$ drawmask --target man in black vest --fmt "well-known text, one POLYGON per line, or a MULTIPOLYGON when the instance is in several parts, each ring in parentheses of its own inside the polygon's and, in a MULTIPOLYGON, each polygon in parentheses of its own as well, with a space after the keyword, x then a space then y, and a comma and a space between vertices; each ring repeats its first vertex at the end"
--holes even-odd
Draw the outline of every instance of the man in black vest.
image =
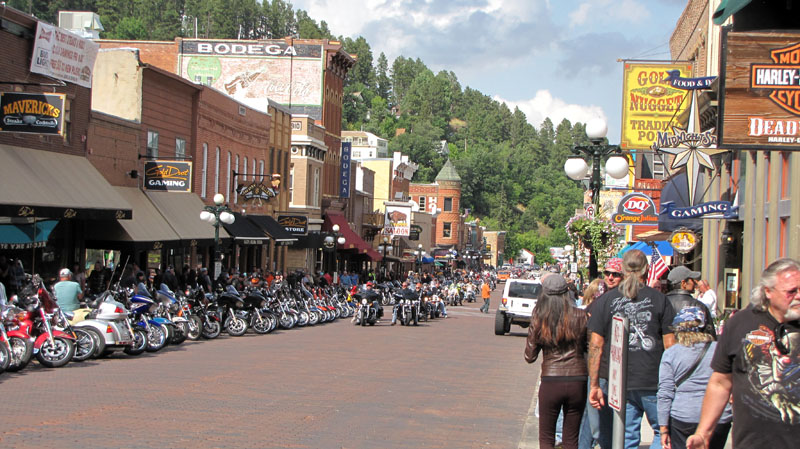
MULTIPOLYGON (((672 290, 666 295, 672 305, 676 315, 680 314, 682 309, 689 307, 697 307, 704 311, 706 318, 712 316, 707 306, 700 301, 694 298, 692 294, 695 290, 701 277, 701 272, 693 271, 684 266, 679 266, 671 270, 668 277, 672 290)), ((712 335, 716 340, 716 332, 713 320, 707 318, 705 326, 700 331, 712 335)))

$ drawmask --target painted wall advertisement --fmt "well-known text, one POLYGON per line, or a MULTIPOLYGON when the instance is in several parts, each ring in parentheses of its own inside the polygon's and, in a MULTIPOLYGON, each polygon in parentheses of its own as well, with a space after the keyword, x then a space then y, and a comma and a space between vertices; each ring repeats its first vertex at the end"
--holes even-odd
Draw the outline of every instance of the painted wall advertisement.
POLYGON ((241 102, 261 111, 267 111, 269 99, 290 107, 293 114, 307 114, 317 120, 322 120, 323 49, 321 45, 303 44, 290 44, 283 40, 261 40, 257 41, 235 40, 183 40, 181 44, 179 62, 181 76, 194 82, 214 87, 241 102))
POLYGON ((181 192, 191 192, 192 162, 163 161, 149 161, 145 163, 144 183, 146 190, 181 192))
POLYGON ((625 149, 648 149, 657 138, 657 133, 670 130, 672 126, 685 125, 684 108, 688 106, 684 101, 686 91, 672 86, 668 79, 676 70, 681 77, 690 77, 692 68, 690 63, 678 64, 638 63, 624 62, 623 83, 621 147, 625 149))
POLYGON ((339 195, 340 198, 349 198, 350 196, 351 154, 352 146, 351 142, 341 142, 341 161, 340 172, 339 195))
POLYGON ((720 89, 722 94, 719 105, 722 126, 719 131, 720 146, 731 148, 800 151, 800 135, 800 33, 764 32, 723 32, 725 53, 724 64, 724 74, 721 78, 720 89))
POLYGON ((60 28, 38 21, 37 28, 30 68, 31 72, 41 74, 88 88, 91 88, 95 60, 100 46, 96 43, 60 28))
POLYGON ((410 236, 411 206, 406 206, 388 205, 385 206, 385 224, 383 233, 387 235, 398 236, 410 236))
POLYGON ((0 131, 11 132, 61 135, 63 131, 63 113, 65 94, 43 94, 4 92, 0 94, 0 131))

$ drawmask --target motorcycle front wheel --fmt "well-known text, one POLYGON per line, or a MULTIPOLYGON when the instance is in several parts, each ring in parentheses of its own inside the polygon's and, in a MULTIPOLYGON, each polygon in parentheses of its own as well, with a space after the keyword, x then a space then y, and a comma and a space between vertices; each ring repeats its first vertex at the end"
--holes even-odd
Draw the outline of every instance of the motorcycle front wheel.
POLYGON ((75 346, 73 341, 60 337, 54 337, 52 343, 47 338, 43 343, 36 355, 37 360, 44 366, 50 368, 62 367, 71 361, 75 353, 75 346))
POLYGON ((271 323, 267 316, 258 317, 260 316, 258 314, 254 314, 251 320, 250 326, 256 333, 261 334, 266 334, 272 330, 271 323))
POLYGON ((210 317, 209 316, 203 324, 202 330, 201 334, 203 338, 208 339, 215 339, 220 335, 221 331, 221 327, 220 322, 210 317))
POLYGON ((33 353, 33 345, 29 340, 18 337, 9 337, 9 344, 11 348, 10 355, 10 363, 6 370, 6 371, 13 372, 19 371, 25 368, 31 360, 33 353))
POLYGON ((124 353, 133 356, 142 354, 146 349, 148 345, 148 333, 140 329, 135 329, 133 332, 133 341, 131 345, 124 348, 124 353))
POLYGON ((173 337, 170 344, 178 345, 183 343, 187 338, 188 326, 188 322, 179 322, 181 323, 176 323, 175 327, 173 331, 173 337))
POLYGON ((231 336, 241 336, 245 334, 248 328, 247 322, 243 319, 237 316, 232 316, 227 320, 226 325, 226 329, 227 333, 231 336))
POLYGON ((0 342, 0 373, 4 372, 10 365, 11 361, 11 355, 8 348, 4 342, 0 342))
POLYGON ((147 341, 146 352, 156 352, 162 349, 167 343, 167 337, 166 330, 161 326, 150 325, 147 337, 147 341))
POLYGON ((75 353, 73 357, 73 360, 80 362, 84 361, 103 351, 101 351, 98 343, 103 337, 93 329, 90 330, 85 328, 74 328, 74 332, 77 338, 75 342, 75 353))
POLYGON ((195 341, 199 339, 201 335, 202 331, 202 319, 198 316, 192 314, 189 318, 189 321, 186 326, 186 335, 189 340, 195 341))

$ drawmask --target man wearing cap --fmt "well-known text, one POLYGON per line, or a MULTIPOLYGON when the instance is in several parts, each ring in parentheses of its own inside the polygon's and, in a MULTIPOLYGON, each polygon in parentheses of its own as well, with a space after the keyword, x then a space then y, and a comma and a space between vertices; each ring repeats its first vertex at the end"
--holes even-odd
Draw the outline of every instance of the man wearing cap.
POLYGON ((797 448, 800 425, 800 393, 797 370, 800 365, 800 260, 785 258, 771 263, 763 272, 760 280, 750 295, 750 304, 727 320, 711 362, 712 373, 707 385, 699 422, 694 434, 687 439, 687 449, 707 449, 715 427, 732 394, 735 421, 733 428, 733 448, 797 448))
MULTIPOLYGON (((412 300, 418 297, 416 291, 410 288, 407 280, 402 283, 402 288, 401 293, 404 299, 408 299, 412 300)), ((393 327, 396 323, 397 319, 397 312, 400 306, 402 307, 401 301, 397 301, 394 306, 393 309, 391 324, 393 327)))
POLYGON ((83 298, 83 293, 78 283, 71 280, 72 278, 72 273, 68 268, 63 268, 59 274, 59 282, 55 284, 54 289, 56 301, 61 309, 66 312, 71 312, 80 307, 79 300, 83 298))
POLYGON ((605 288, 604 293, 616 287, 621 283, 623 277, 622 268, 622 259, 617 257, 618 258, 611 258, 606 262, 603 273, 603 279, 605 288))
MULTIPOLYGON (((701 276, 701 272, 693 271, 684 266, 679 266, 671 270, 668 276, 668 280, 672 289, 666 296, 669 300, 677 316, 684 308, 697 307, 704 312, 706 318, 712 316, 707 306, 692 296, 692 294, 695 290, 701 276)), ((716 339, 716 334, 715 327, 711 319, 706 319, 701 330, 704 333, 711 335, 716 339)))

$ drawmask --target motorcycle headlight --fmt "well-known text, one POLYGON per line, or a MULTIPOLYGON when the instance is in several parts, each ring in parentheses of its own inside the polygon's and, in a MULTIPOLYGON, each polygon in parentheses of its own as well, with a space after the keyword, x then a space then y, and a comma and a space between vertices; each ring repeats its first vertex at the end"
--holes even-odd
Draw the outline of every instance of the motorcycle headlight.
POLYGON ((260 304, 261 309, 262 308, 265 308, 267 306, 267 302, 266 300, 262 300, 260 304))
POLYGON ((238 300, 237 300, 235 304, 235 307, 238 308, 242 308, 244 307, 244 303, 242 301, 238 300))
POLYGON ((362 299, 361 303, 363 304, 361 305, 366 305, 368 301, 367 300, 365 297, 364 299, 362 299))
POLYGON ((177 313, 180 309, 180 305, 176 302, 170 304, 169 309, 171 313, 177 313))

